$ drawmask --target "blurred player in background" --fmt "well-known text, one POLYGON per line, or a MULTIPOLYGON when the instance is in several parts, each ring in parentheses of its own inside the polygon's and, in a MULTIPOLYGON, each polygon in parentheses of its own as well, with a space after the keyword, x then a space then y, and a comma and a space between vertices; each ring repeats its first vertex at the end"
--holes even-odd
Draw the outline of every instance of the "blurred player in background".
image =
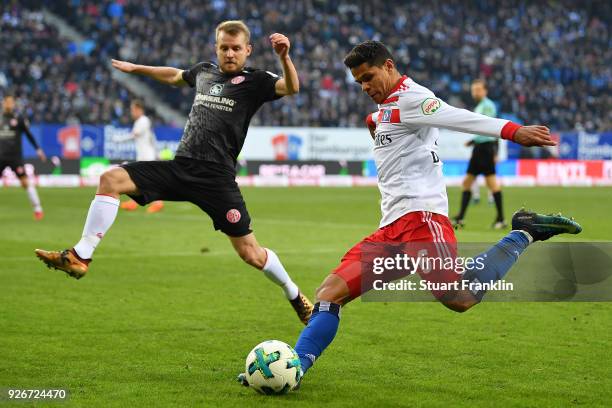
POLYGON ((0 176, 5 167, 10 167, 17 176, 23 188, 27 191, 28 197, 33 208, 35 220, 41 220, 44 215, 40 200, 35 186, 29 183, 25 170, 22 152, 22 134, 25 134, 28 140, 35 149, 37 155, 41 161, 46 162, 46 155, 34 138, 30 130, 28 120, 15 112, 15 98, 11 95, 5 95, 3 99, 3 112, 0 121, 0 176))
POLYGON ((299 89, 298 75, 289 55, 290 43, 286 36, 276 33, 270 36, 271 45, 278 58, 283 71, 282 79, 268 71, 246 68, 247 57, 251 54, 250 31, 242 21, 226 21, 216 27, 216 54, 219 65, 208 62, 201 62, 186 70, 169 67, 158 67, 139 65, 123 61, 112 60, 113 67, 127 73, 145 75, 168 85, 181 86, 188 85, 197 89, 194 102, 174 159, 169 161, 144 161, 131 163, 109 170, 101 176, 99 187, 89 210, 81 239, 73 248, 62 251, 36 250, 37 256, 49 266, 59 269, 78 279, 85 275, 95 249, 116 218, 120 194, 127 194, 142 206, 156 200, 188 201, 198 206, 212 218, 214 227, 227 235, 238 255, 247 263, 263 272, 267 278, 280 287, 303 323, 307 322, 312 311, 312 304, 299 290, 274 252, 259 245, 251 228, 251 220, 236 180, 236 161, 244 143, 251 118, 263 103, 297 93, 299 89))
MULTIPOLYGON (((498 139, 482 135, 476 135, 467 145, 474 146, 468 167, 466 176, 463 181, 462 185, 463 189, 462 194, 460 211, 453 219, 453 223, 455 228, 464 226, 464 218, 473 193, 472 192, 476 179, 480 174, 484 175, 486 185, 493 197, 497 212, 496 218, 492 225, 493 229, 502 229, 507 227, 503 214, 502 197, 501 187, 497 180, 495 164, 498 148, 498 139)), ((471 94, 477 105, 473 112, 494 118, 497 116, 497 110, 494 102, 487 97, 488 91, 487 86, 484 80, 478 79, 473 81, 471 88, 471 94)))
MULTIPOLYGON (((334 271, 326 277, 316 293, 317 300, 310 320, 300 335, 295 347, 304 374, 332 342, 338 330, 341 308, 374 287, 365 284, 373 270, 368 260, 391 247, 414 243, 423 244, 430 252, 423 255, 440 259, 455 259, 457 249, 454 231, 448 218, 448 203, 441 162, 437 155, 438 128, 505 138, 526 146, 555 145, 546 126, 522 126, 506 120, 492 118, 450 106, 441 100, 431 91, 398 72, 389 50, 379 41, 367 41, 356 46, 344 59, 355 80, 379 107, 377 112, 368 116, 367 123, 374 142, 373 152, 378 172, 378 185, 382 198, 381 206, 382 216, 379 229, 351 248, 344 256, 334 271)), ((405 274, 417 272, 427 281, 454 282, 460 279, 476 284, 491 283, 503 278, 522 253, 532 242, 545 240, 562 233, 580 233, 581 227, 569 219, 559 216, 546 216, 521 210, 515 214, 512 220, 514 230, 487 251, 474 259, 482 259, 482 265, 467 267, 460 274, 453 269, 409 271, 405 274)), ((487 289, 433 290, 435 296, 442 304, 455 311, 462 313, 480 302, 487 289)), ((239 374, 238 381, 248 386, 245 374, 239 374)))
MULTIPOLYGON (((156 146, 156 140, 151 121, 145 114, 143 101, 139 100, 133 100, 130 105, 130 112, 134 122, 132 130, 127 140, 133 140, 135 145, 137 161, 152 161, 157 159, 156 146)), ((163 200, 155 200, 147 207, 147 213, 154 213, 163 210, 163 200)), ((121 208, 132 212, 138 208, 138 204, 132 199, 121 204, 121 208)))

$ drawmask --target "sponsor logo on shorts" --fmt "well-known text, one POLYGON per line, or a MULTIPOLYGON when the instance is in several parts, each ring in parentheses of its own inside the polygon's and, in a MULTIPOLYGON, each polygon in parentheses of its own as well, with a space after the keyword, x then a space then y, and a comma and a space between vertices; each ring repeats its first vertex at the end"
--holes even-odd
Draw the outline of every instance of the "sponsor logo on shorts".
POLYGON ((241 217, 241 213, 236 209, 230 209, 226 214, 226 218, 229 222, 234 224, 240 221, 241 217))
POLYGON ((422 111, 424 115, 431 115, 435 113, 441 106, 441 102, 439 99, 435 98, 427 98, 422 102, 421 107, 422 111))
POLYGON ((237 76, 231 79, 231 83, 236 85, 242 83, 245 79, 245 77, 241 75, 239 76, 237 76))

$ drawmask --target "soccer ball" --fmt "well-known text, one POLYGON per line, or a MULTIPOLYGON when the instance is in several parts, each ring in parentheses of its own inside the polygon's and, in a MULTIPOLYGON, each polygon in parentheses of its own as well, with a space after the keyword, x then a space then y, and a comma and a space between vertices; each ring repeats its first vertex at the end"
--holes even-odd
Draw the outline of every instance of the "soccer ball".
POLYGON ((246 358, 245 371, 246 378, 251 388, 260 393, 268 395, 279 394, 285 394, 297 385, 301 377, 301 364, 298 356, 294 349, 286 343, 276 340, 269 340, 261 343, 254 347, 246 358))

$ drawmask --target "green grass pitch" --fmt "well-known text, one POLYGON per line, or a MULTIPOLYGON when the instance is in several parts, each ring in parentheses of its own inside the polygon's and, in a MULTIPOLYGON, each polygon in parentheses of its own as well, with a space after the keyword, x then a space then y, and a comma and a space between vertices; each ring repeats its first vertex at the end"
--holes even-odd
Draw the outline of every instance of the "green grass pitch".
MULTIPOLYGON (((77 282, 45 267, 33 255, 34 248, 61 249, 78 241, 93 189, 40 189, 47 217, 41 222, 33 222, 25 191, 4 187, 0 192, 0 388, 66 388, 71 392, 70 402, 50 406, 116 407, 137 406, 183 407, 310 406, 350 407, 419 406, 510 406, 523 407, 608 406, 612 400, 611 362, 612 303, 484 303, 464 314, 457 314, 436 303, 364 303, 357 300, 344 309, 338 337, 306 377, 300 390, 282 397, 262 397, 234 382, 250 349, 262 340, 280 339, 293 345, 302 327, 279 289, 235 256, 228 241, 199 209, 187 203, 170 203, 161 214, 122 213, 99 247, 87 277, 77 282)), ((379 220, 378 195, 376 188, 245 188, 244 193, 259 242, 276 250, 293 278, 309 296, 350 246, 375 229, 379 220)), ((563 240, 612 240, 611 188, 507 188, 504 193, 507 216, 523 205, 539 211, 562 211, 583 223, 583 234, 563 240)), ((488 229, 494 217, 493 208, 483 203, 469 208, 466 229, 457 233, 460 241, 494 242, 504 234, 488 229)), ((458 189, 450 189, 451 211, 457 210, 458 189)))

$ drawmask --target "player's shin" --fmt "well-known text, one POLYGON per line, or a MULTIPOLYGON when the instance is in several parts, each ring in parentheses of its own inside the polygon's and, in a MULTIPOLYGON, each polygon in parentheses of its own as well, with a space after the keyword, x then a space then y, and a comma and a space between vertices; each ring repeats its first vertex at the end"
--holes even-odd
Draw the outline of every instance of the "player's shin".
MULTIPOLYGON (((467 270, 463 276, 463 280, 472 283, 493 283, 503 278, 518 259, 520 255, 532 241, 531 237, 523 231, 517 230, 512 231, 490 249, 473 258, 481 262, 475 262, 471 269, 467 270)), ((471 291, 479 302, 481 301, 487 290, 471 291)), ((470 285, 475 287, 479 287, 483 285, 470 285)))
POLYGON ((30 184, 29 184, 27 188, 27 191, 28 197, 35 212, 39 212, 43 210, 42 209, 39 197, 36 189, 34 185, 30 184))
POLYGON ((290 300, 296 299, 299 293, 298 287, 292 280, 285 269, 277 255, 271 250, 267 248, 264 248, 266 252, 267 256, 266 262, 262 269, 262 270, 267 278, 282 288, 287 299, 290 300))
POLYGON ((95 249, 101 240, 113 223, 116 217, 120 203, 118 199, 110 196, 97 194, 91 203, 83 231, 82 238, 73 248, 79 257, 86 260, 91 258, 95 249))
POLYGON ((314 362, 331 343, 336 335, 338 329, 340 310, 341 306, 338 304, 322 301, 315 304, 313 312, 308 324, 301 333, 296 344, 295 349, 300 359, 303 372, 305 373, 314 363, 314 362))

